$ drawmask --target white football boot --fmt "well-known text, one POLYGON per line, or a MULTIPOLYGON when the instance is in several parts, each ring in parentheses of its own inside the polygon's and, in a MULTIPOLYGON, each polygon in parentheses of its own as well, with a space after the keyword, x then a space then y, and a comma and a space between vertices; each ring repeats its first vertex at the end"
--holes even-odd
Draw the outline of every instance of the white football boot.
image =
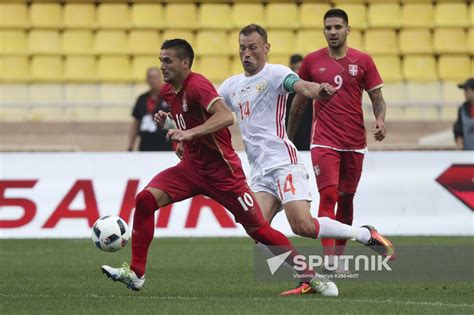
POLYGON ((327 279, 325 279, 319 275, 314 276, 310 281, 310 285, 316 293, 320 294, 323 296, 333 297, 337 297, 338 295, 338 289, 335 283, 327 279))
POLYGON ((121 268, 113 268, 104 264, 101 268, 102 272, 108 277, 114 281, 119 281, 123 283, 130 289, 134 291, 139 291, 143 286, 145 281, 144 274, 140 279, 135 272, 131 270, 129 265, 127 263, 123 263, 121 268))

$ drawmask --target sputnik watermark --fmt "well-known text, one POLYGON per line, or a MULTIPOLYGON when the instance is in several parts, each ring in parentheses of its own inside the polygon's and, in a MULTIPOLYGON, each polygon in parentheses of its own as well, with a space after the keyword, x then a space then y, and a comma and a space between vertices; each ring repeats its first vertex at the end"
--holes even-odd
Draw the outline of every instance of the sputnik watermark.
POLYGON ((388 263, 390 257, 377 256, 373 255, 339 255, 336 260, 333 256, 309 255, 307 256, 299 254, 294 256, 290 262, 286 261, 292 251, 288 251, 277 256, 267 259, 268 266, 272 275, 286 262, 293 270, 298 271, 315 270, 323 267, 328 272, 333 272, 337 273, 341 270, 346 271, 352 270, 356 272, 359 271, 392 271, 392 269, 388 263))

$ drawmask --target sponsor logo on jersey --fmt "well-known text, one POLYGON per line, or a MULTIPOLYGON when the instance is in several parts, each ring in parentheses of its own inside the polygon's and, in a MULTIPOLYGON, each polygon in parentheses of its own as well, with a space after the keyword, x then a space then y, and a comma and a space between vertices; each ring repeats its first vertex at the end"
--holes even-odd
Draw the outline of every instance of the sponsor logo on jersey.
POLYGON ((262 81, 258 83, 257 83, 255 87, 256 91, 260 93, 261 92, 265 90, 267 85, 266 81, 262 81))
POLYGON ((184 91, 183 95, 182 104, 182 108, 183 112, 187 112, 188 111, 188 107, 187 102, 186 94, 184 91))
POLYGON ((326 68, 324 67, 322 67, 317 70, 321 73, 322 73, 326 71, 326 68))
POLYGON ((358 72, 358 65, 353 64, 349 64, 349 72, 351 76, 356 76, 358 72))
POLYGON ((313 168, 315 176, 319 176, 320 174, 320 169, 319 165, 315 165, 313 168))

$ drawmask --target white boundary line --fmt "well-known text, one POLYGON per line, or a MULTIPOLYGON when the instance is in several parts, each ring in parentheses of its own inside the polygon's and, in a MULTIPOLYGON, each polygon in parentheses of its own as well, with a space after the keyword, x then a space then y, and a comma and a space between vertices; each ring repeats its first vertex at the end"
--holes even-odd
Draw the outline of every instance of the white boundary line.
MULTIPOLYGON (((117 298, 122 299, 132 299, 155 300, 210 300, 214 301, 229 300, 244 300, 267 301, 272 301, 279 299, 284 301, 288 298, 278 297, 241 297, 214 297, 180 296, 144 296, 122 295, 117 295, 73 294, 46 295, 44 294, 6 294, 0 293, 0 298, 44 298, 48 299, 61 298, 94 299, 113 299, 117 298)), ((449 307, 474 308, 474 304, 461 303, 459 304, 436 302, 422 301, 395 301, 390 299, 384 300, 360 299, 348 299, 344 298, 340 299, 334 298, 325 298, 323 299, 314 300, 304 299, 293 299, 290 301, 306 302, 310 301, 312 302, 317 301, 326 303, 333 301, 338 303, 343 302, 378 304, 381 303, 386 304, 415 305, 441 307, 449 307)))

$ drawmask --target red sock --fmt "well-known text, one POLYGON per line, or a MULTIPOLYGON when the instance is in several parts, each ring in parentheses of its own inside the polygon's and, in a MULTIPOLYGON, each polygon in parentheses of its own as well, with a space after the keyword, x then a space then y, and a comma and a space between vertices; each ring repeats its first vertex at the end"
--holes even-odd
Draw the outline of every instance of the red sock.
POLYGON ((136 206, 134 214, 134 218, 132 234, 132 259, 130 267, 140 278, 145 273, 145 269, 148 249, 153 238, 154 234, 154 214, 158 207, 156 200, 152 193, 147 190, 142 190, 136 197, 136 206))
MULTIPOLYGON (((320 195, 320 200, 318 213, 318 217, 328 217, 332 219, 335 219, 334 209, 338 198, 338 193, 336 184, 331 186, 327 186, 319 191, 320 195)), ((325 255, 334 255, 334 251, 335 239, 320 239, 323 247, 323 251, 325 255)))
MULTIPOLYGON (((268 246, 274 255, 279 255, 286 252, 292 250, 291 254, 287 257, 286 261, 291 267, 293 264, 293 259, 298 253, 289 240, 285 235, 278 231, 274 229, 266 222, 266 223, 249 235, 256 241, 268 246)), ((314 271, 308 269, 304 271, 297 271, 301 275, 306 275, 309 277, 314 277, 314 271)))
MULTIPOLYGON (((354 193, 344 193, 339 196, 338 200, 338 204, 336 214, 336 220, 340 222, 345 224, 352 225, 353 217, 353 203, 354 193)), ((347 241, 346 240, 339 239, 335 241, 336 246, 335 251, 335 255, 343 255, 347 241)))

